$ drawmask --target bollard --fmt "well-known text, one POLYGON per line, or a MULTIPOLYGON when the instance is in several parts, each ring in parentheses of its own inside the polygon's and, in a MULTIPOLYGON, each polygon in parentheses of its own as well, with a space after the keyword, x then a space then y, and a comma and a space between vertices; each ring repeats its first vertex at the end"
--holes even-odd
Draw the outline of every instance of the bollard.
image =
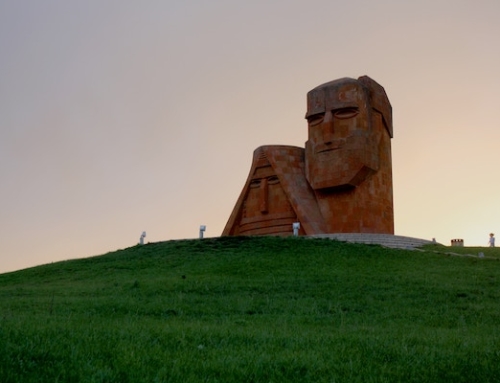
POLYGON ((199 232, 199 238, 202 239, 203 239, 204 231, 206 230, 206 226, 204 225, 200 225, 199 232))
POLYGON ((146 233, 145 231, 141 234, 139 244, 142 245, 144 244, 144 238, 146 237, 146 233))
POLYGON ((294 222, 292 225, 293 232, 293 236, 298 236, 298 234, 300 227, 300 222, 294 222))

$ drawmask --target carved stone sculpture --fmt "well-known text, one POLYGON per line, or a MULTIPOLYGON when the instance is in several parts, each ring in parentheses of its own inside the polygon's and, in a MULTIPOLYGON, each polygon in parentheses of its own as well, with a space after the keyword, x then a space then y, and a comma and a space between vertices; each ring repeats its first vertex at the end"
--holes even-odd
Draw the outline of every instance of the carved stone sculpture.
POLYGON ((264 146, 256 148, 249 176, 224 230, 222 235, 292 235, 292 222, 301 222, 299 234, 348 233, 375 233, 394 234, 391 145, 392 131, 392 109, 383 87, 367 76, 356 79, 344 78, 323 84, 310 91, 307 96, 308 140, 304 149, 290 146, 264 146))
POLYGON ((325 232, 323 220, 315 196, 305 177, 304 164, 304 149, 299 147, 274 145, 271 146, 261 146, 254 151, 252 165, 245 185, 224 230, 223 235, 282 235, 293 234, 292 225, 295 221, 302 223, 298 234, 319 233, 325 232))

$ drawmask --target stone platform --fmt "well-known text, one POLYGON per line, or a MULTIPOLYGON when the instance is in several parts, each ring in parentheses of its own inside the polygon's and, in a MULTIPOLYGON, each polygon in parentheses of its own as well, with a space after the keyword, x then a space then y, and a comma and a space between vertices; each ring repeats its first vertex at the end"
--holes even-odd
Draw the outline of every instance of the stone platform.
POLYGON ((315 238, 327 238, 352 243, 375 244, 390 248, 411 249, 415 249, 427 244, 437 244, 433 241, 404 236, 387 234, 350 233, 334 233, 332 234, 321 234, 308 236, 315 238))

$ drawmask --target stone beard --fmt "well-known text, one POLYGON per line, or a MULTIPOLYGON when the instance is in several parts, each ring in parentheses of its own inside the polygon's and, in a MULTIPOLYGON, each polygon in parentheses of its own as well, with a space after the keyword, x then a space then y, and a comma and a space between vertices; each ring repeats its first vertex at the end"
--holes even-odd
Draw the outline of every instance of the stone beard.
POLYGON ((304 148, 279 145, 262 146, 255 150, 252 166, 246 183, 235 206, 222 235, 292 235, 292 222, 301 222, 300 234, 349 233, 373 233, 394 234, 391 145, 392 131, 392 109, 383 87, 367 76, 356 79, 344 78, 323 84, 310 91, 307 96, 308 139, 304 148))

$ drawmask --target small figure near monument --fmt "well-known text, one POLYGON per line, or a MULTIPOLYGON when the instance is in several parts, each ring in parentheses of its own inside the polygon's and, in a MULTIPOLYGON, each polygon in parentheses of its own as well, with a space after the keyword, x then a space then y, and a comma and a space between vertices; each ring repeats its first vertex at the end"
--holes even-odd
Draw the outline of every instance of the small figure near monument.
POLYGON ((200 225, 199 232, 199 239, 203 239, 205 230, 206 230, 206 225, 200 225))
POLYGON ((144 230, 141 235, 139 240, 139 244, 142 245, 144 244, 144 238, 146 237, 146 233, 144 230))
POLYGON ((489 242, 489 247, 495 247, 495 240, 494 233, 490 233, 489 237, 490 236, 489 240, 488 244, 489 242))
POLYGON ((299 234, 306 235, 333 233, 369 233, 394 234, 391 145, 392 131, 392 108, 383 87, 367 76, 362 76, 357 79, 343 78, 320 85, 307 93, 307 105, 308 139, 304 148, 280 145, 261 146, 255 150, 251 169, 245 185, 226 225, 222 235, 292 235, 291 224, 295 222, 300 223, 299 234))

